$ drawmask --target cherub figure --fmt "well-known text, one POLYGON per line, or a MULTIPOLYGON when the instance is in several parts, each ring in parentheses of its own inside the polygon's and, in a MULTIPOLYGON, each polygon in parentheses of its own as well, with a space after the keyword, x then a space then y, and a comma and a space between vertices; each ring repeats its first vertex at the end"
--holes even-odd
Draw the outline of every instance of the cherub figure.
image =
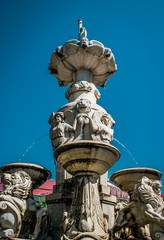
POLYGON ((52 141, 52 146, 56 148, 67 141, 68 139, 72 137, 74 130, 74 128, 69 124, 65 122, 64 117, 64 113, 62 112, 57 112, 55 113, 53 112, 50 118, 49 123, 51 124, 52 128, 50 130, 50 138, 52 141))
POLYGON ((91 122, 92 132, 92 139, 97 141, 101 141, 108 144, 108 143, 112 141, 113 137, 114 130, 112 128, 115 123, 115 122, 111 116, 112 115, 110 115, 106 113, 100 115, 100 113, 96 116, 97 120, 93 120, 95 119, 95 115, 91 122))
POLYGON ((103 125, 101 125, 99 132, 100 130, 100 137, 101 141, 106 142, 104 143, 108 143, 111 142, 113 138, 114 130, 111 128, 114 126, 115 122, 111 116, 112 115, 106 114, 105 114, 101 117, 101 121, 103 125))

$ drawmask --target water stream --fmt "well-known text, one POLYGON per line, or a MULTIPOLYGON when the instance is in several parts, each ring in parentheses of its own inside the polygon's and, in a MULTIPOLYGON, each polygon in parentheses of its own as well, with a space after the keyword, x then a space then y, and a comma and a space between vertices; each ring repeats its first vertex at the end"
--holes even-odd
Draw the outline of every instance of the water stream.
POLYGON ((137 166, 138 164, 138 163, 132 154, 127 147, 118 140, 115 138, 112 139, 115 141, 123 147, 128 153, 135 163, 137 166))
POLYGON ((41 136, 34 141, 30 146, 26 148, 22 155, 20 156, 19 161, 22 161, 22 159, 33 147, 36 143, 42 139, 47 136, 49 136, 49 134, 45 134, 41 136))

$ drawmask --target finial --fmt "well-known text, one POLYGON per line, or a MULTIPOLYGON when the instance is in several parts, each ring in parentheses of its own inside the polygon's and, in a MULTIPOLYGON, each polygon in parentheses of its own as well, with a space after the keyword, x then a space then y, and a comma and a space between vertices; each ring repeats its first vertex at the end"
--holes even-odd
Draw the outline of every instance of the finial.
POLYGON ((87 37, 87 33, 86 28, 82 26, 82 21, 80 18, 78 21, 78 29, 79 27, 78 31, 79 31, 78 35, 78 39, 81 43, 84 39, 84 41, 88 40, 87 37))
POLYGON ((80 18, 78 21, 78 38, 79 40, 81 30, 82 28, 82 20, 80 18))

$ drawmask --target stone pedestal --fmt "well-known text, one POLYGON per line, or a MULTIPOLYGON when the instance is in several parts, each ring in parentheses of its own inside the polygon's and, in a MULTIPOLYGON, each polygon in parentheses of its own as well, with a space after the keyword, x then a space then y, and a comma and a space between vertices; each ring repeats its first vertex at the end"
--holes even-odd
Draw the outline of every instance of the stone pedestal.
MULTIPOLYGON (((46 197, 46 201, 48 205, 48 211, 50 215, 50 221, 51 223, 49 235, 51 236, 53 240, 60 240, 63 235, 63 220, 64 212, 68 212, 70 211, 73 197, 74 186, 73 182, 69 180, 65 180, 65 183, 54 186, 54 192, 53 194, 46 197)), ((116 203, 116 197, 110 195, 110 191, 109 187, 101 184, 99 184, 99 191, 100 201, 102 209, 103 214, 107 216, 108 222, 108 228, 111 229, 114 223, 114 210, 116 203)))

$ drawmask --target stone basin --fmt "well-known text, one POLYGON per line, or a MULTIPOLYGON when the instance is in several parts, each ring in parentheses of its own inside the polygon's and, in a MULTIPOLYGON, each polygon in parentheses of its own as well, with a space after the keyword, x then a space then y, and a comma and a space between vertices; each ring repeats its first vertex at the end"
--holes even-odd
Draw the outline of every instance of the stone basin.
POLYGON ((51 172, 45 168, 39 165, 34 164, 30 163, 14 162, 16 163, 12 163, 4 165, 5 166, 0 167, 0 170, 5 173, 13 173, 22 170, 29 174, 33 182, 33 189, 35 189, 42 185, 45 181, 51 177, 51 172))
POLYGON ((84 140, 82 141, 77 141, 73 143, 71 143, 65 144, 57 148, 54 154, 54 155, 56 159, 59 163, 66 171, 72 175, 75 175, 79 173, 88 172, 92 172, 98 174, 99 176, 104 174, 104 173, 108 171, 108 169, 112 167, 117 160, 119 159, 120 155, 119 151, 113 146, 109 144, 100 143, 95 141, 84 140))
POLYGON ((148 177, 149 179, 156 180, 160 180, 162 176, 162 173, 159 171, 155 169, 143 167, 138 167, 136 168, 129 168, 120 170, 112 174, 110 178, 116 185, 124 191, 129 192, 133 191, 134 187, 134 186, 137 182, 138 181, 144 176, 148 177))

